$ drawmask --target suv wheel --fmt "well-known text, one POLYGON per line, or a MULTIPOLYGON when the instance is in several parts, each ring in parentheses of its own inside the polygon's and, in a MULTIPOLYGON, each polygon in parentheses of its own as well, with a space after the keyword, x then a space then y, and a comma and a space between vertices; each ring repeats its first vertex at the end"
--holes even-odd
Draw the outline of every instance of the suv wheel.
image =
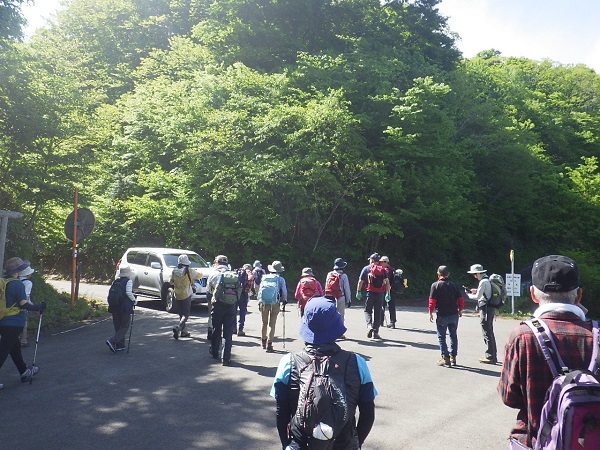
POLYGON ((174 289, 171 287, 167 287, 169 288, 163 290, 163 303, 166 311, 170 313, 176 313, 174 304, 175 302, 175 298, 174 289))

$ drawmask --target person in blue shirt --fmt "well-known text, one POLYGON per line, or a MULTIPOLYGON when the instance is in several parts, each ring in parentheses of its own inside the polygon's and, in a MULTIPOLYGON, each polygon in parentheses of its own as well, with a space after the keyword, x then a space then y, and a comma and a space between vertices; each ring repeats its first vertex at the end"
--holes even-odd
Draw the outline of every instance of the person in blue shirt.
POLYGON ((287 303, 287 288, 285 279, 280 275, 285 269, 283 265, 280 261, 274 261, 268 266, 269 274, 263 276, 259 288, 257 295, 258 299, 258 305, 262 320, 261 337, 262 348, 271 353, 274 352, 273 344, 276 322, 282 307, 285 312, 285 306, 287 303))
POLYGON ((310 437, 298 423, 298 417, 305 410, 298 407, 301 390, 299 368, 295 362, 306 358, 329 358, 329 362, 341 354, 346 362, 345 377, 345 400, 349 414, 349 418, 335 439, 333 447, 348 450, 358 450, 364 443, 373 425, 375 416, 374 400, 377 394, 366 361, 360 355, 342 350, 335 342, 346 332, 346 328, 333 300, 323 297, 314 297, 306 305, 299 332, 306 345, 302 352, 285 354, 281 359, 275 377, 270 394, 276 401, 277 427, 283 450, 295 450, 308 448, 310 439, 324 439, 316 434, 317 426, 310 437), (358 422, 354 419, 358 408, 359 415, 358 422))
MULTIPOLYGON (((39 369, 38 366, 28 367, 24 361, 21 351, 20 335, 25 325, 26 318, 25 311, 38 311, 42 313, 45 307, 45 303, 35 305, 29 302, 27 296, 23 282, 19 278, 20 274, 31 265, 29 261, 25 261, 18 257, 14 257, 7 260, 4 270, 4 276, 6 304, 7 309, 6 314, 0 321, 0 369, 9 355, 19 372, 21 377, 21 381, 25 382, 29 381, 31 377, 37 373, 39 369)), ((0 383, 0 390, 5 386, 0 383)))

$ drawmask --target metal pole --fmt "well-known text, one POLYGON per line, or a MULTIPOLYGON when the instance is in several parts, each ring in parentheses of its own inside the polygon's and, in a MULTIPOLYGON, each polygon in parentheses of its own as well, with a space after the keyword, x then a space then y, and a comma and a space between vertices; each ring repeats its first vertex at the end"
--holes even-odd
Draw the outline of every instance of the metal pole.
POLYGON ((515 286, 514 280, 515 282, 514 275, 514 250, 510 250, 511 271, 512 286, 511 291, 511 314, 515 314, 514 298, 515 286))
POLYGON ((77 255, 77 242, 78 220, 78 190, 75 186, 74 201, 73 233, 72 260, 71 283, 71 305, 73 306, 75 303, 75 293, 76 277, 77 255))

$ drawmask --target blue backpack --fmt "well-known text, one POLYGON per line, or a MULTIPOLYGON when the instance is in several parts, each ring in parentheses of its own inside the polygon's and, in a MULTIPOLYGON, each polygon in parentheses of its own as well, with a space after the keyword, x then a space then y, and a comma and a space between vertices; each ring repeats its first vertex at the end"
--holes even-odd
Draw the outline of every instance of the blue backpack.
POLYGON ((264 275, 262 278, 257 296, 259 302, 266 304, 273 304, 278 302, 279 292, 279 285, 278 281, 280 276, 279 274, 274 273, 272 274, 264 275))

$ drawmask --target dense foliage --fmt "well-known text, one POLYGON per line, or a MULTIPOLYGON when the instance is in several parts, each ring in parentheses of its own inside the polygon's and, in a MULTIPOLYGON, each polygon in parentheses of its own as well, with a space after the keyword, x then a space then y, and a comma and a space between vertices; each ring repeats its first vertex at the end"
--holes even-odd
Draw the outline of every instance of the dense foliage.
POLYGON ((357 274, 367 254, 377 249, 407 271, 414 295, 426 295, 438 264, 449 264, 457 279, 475 261, 501 274, 509 271, 508 251, 515 249, 518 270, 545 253, 567 253, 579 262, 588 301, 600 294, 600 275, 597 270, 600 196, 600 77, 590 68, 504 57, 491 49, 469 60, 461 59, 445 20, 436 9, 437 0, 392 1, 366 0, 222 0, 72 0, 49 29, 41 30, 27 43, 9 42, 0 59, 0 198, 3 208, 24 212, 27 220, 11 223, 9 250, 44 262, 46 269, 59 271, 68 265, 70 244, 63 235, 63 221, 72 209, 73 188, 78 187, 82 206, 92 209, 98 222, 92 235, 82 243, 86 275, 108 279, 116 261, 129 245, 163 245, 196 249, 208 258, 225 252, 235 264, 280 259, 291 269, 291 279, 307 264, 323 274, 335 257, 344 256, 357 274))

